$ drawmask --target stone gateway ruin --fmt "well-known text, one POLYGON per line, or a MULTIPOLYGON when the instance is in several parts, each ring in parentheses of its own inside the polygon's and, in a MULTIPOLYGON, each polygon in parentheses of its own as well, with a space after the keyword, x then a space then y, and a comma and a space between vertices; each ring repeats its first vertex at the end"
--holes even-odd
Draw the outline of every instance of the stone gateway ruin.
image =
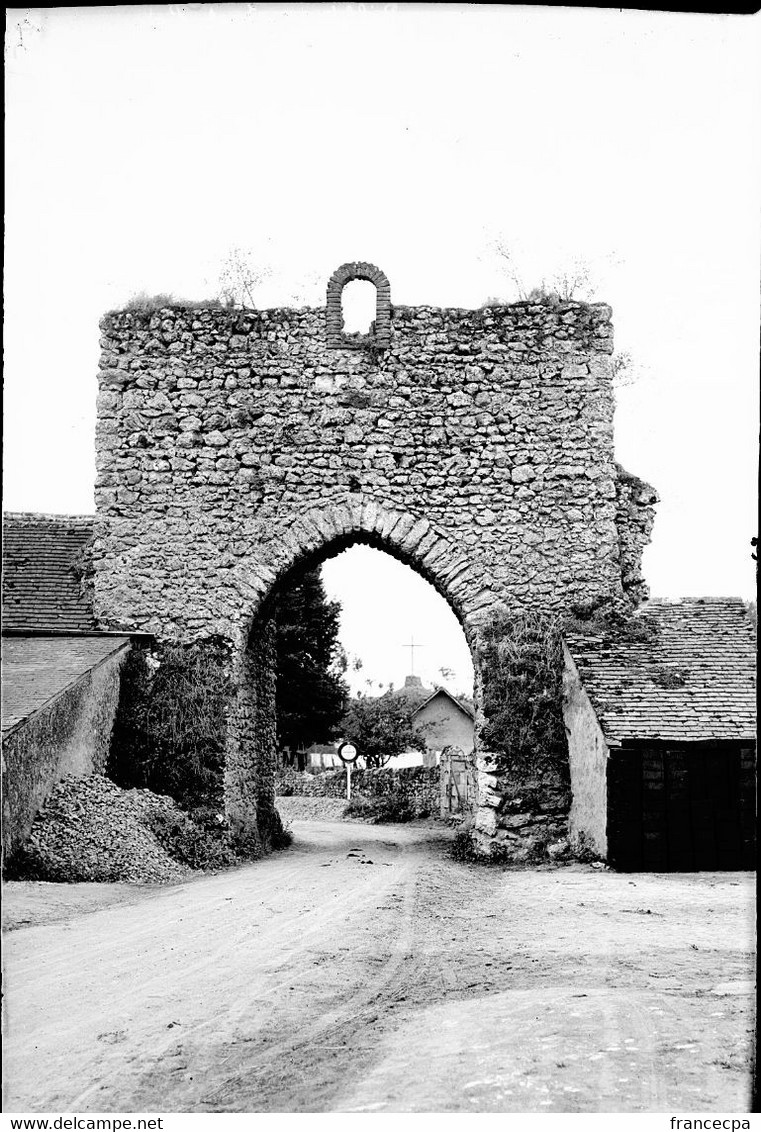
POLYGON ((420 572, 447 601, 463 626, 475 663, 477 801, 476 828, 485 839, 495 831, 493 776, 480 737, 479 625, 500 606, 566 611, 634 607, 645 594, 639 563, 652 526, 654 492, 614 463, 611 308, 603 304, 534 300, 476 310, 392 305, 388 279, 366 262, 340 266, 328 283, 326 308, 255 310, 186 307, 114 312, 103 317, 98 401, 94 603, 100 629, 148 633, 162 641, 224 640, 228 648, 232 690, 228 709, 224 790, 228 815, 236 828, 265 832, 274 812, 275 733, 272 611, 279 592, 305 570, 357 542, 380 548, 420 572), (342 290, 353 279, 370 280, 377 288, 376 319, 365 335, 343 331, 342 290))

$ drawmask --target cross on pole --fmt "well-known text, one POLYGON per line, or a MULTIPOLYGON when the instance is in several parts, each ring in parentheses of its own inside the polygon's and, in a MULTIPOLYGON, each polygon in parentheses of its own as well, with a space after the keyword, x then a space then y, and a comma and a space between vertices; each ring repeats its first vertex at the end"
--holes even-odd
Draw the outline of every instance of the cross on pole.
POLYGON ((416 645, 414 641, 414 635, 412 635, 410 639, 409 650, 410 648, 410 674, 414 676, 414 652, 415 648, 419 648, 423 646, 419 645, 416 645))

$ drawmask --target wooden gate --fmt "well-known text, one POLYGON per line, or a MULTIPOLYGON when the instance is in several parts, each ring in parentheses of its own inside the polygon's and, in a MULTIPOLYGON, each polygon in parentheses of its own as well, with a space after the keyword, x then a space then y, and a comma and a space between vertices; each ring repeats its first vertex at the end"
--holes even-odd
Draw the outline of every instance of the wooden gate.
POLYGON ((440 764, 441 816, 468 812, 474 804, 475 788, 473 757, 465 754, 458 746, 448 746, 442 751, 440 764))
POLYGON ((755 749, 745 743, 706 743, 666 743, 632 744, 612 750, 608 763, 608 859, 613 867, 626 871, 675 871, 755 869, 755 749))

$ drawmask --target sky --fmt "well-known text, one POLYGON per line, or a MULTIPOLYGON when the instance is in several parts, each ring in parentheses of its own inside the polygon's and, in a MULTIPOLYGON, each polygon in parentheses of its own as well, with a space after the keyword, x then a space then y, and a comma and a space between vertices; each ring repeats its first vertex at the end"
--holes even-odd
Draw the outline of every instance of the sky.
MULTIPOLYGON (((482 5, 194 5, 9 9, 6 45, 6 217, 4 509, 86 514, 93 510, 95 404, 99 316, 140 291, 199 299, 217 294, 223 262, 235 247, 269 273, 256 293, 257 306, 323 305, 327 278, 344 261, 360 259, 377 263, 390 279, 393 303, 477 307, 486 299, 518 297, 494 246, 507 244, 528 288, 581 257, 597 281, 589 297, 612 303, 617 347, 634 358, 636 381, 618 393, 616 458, 655 486, 662 499, 644 570, 653 595, 755 594, 750 539, 756 532, 761 150, 760 17, 482 5)), ((425 643, 416 654, 427 675, 454 667, 453 690, 469 679, 467 668, 422 613, 421 581, 386 557, 360 561, 358 547, 325 567, 326 584, 345 604, 343 633, 349 653, 362 641, 377 654, 357 678, 400 683, 408 669, 410 634, 425 643), (384 646, 366 594, 384 591, 399 621, 384 646)))

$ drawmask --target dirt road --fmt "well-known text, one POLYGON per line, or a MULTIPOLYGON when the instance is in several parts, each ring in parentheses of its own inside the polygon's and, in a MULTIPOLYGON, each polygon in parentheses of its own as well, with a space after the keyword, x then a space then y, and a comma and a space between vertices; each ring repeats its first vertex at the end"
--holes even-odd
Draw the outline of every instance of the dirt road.
POLYGON ((441 829, 417 825, 385 827, 294 821, 295 846, 255 865, 171 887, 6 885, 10 932, 6 935, 5 1108, 9 1112, 336 1111, 747 1111, 752 1032, 753 878, 748 874, 622 875, 581 866, 506 871, 456 863, 447 858, 441 829))

